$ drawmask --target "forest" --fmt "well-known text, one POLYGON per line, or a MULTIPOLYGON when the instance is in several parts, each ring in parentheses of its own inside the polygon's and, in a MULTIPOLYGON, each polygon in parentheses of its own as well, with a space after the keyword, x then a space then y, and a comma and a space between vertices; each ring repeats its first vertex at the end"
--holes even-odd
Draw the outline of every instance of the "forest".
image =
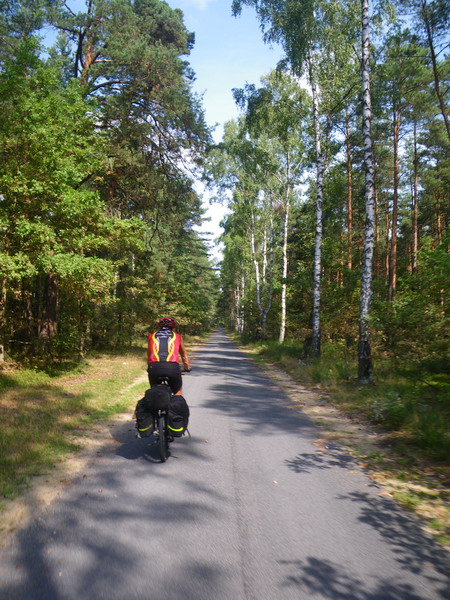
POLYGON ((450 449, 449 336, 448 324, 450 129, 448 110, 450 74, 449 0, 399 0, 391 2, 308 0, 233 0, 229 8, 237 18, 244 7, 253 7, 266 43, 280 43, 286 55, 275 70, 233 92, 241 117, 226 124, 222 142, 214 144, 199 97, 192 92, 193 72, 187 60, 196 38, 184 26, 182 12, 159 0, 88 0, 84 12, 75 12, 62 0, 0 1, 0 228, 0 344, 3 355, 14 361, 84 356, 94 348, 119 348, 129 344, 164 312, 176 318, 185 333, 203 331, 220 322, 245 341, 255 343, 267 357, 304 372, 314 382, 338 381, 346 395, 377 382, 378 394, 370 397, 364 410, 371 420, 392 427, 407 427, 442 456, 450 449), (202 203, 195 184, 202 180, 216 201, 228 204, 221 239, 224 249, 219 276, 208 256, 208 246, 194 227, 202 222, 202 203), (43 31, 54 33, 53 45, 44 45, 43 31))
POLYGON ((135 336, 153 325, 163 312, 174 316, 184 332, 208 327, 216 306, 217 277, 211 266, 206 245, 194 228, 202 219, 201 201, 194 186, 210 136, 199 99, 191 92, 192 72, 187 61, 194 37, 183 25, 182 13, 157 0, 121 0, 86 2, 86 12, 74 13, 68 2, 46 0, 29 2, 1 1, 0 32, 0 227, 2 231, 0 251, 0 342, 7 356, 20 360, 38 357, 82 357, 94 347, 119 347, 132 343, 135 336), (46 48, 43 32, 53 32, 54 43, 46 48))
POLYGON ((448 224, 449 220, 450 128, 448 111, 450 66, 449 53, 449 1, 410 0, 388 3, 308 1, 234 0, 232 9, 237 16, 245 5, 255 8, 265 41, 281 43, 286 58, 257 85, 253 83, 233 92, 242 113, 239 119, 227 124, 222 143, 208 157, 213 185, 218 186, 217 198, 230 198, 230 213, 223 222, 222 304, 233 329, 246 339, 257 338, 267 341, 258 347, 266 356, 308 376, 311 382, 339 383, 341 395, 366 394, 365 405, 357 410, 384 426, 409 429, 428 446, 434 446, 448 456, 449 409, 448 298, 445 291, 450 277, 448 224), (361 385, 377 380, 377 392, 362 390, 361 385))

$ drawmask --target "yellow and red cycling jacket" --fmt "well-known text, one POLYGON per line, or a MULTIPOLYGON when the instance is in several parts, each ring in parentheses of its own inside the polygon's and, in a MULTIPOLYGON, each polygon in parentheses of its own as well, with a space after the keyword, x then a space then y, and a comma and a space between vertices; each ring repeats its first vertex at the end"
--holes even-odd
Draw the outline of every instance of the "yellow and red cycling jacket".
POLYGON ((178 362, 178 356, 182 342, 181 335, 169 330, 160 330, 153 333, 148 336, 148 362, 178 362))

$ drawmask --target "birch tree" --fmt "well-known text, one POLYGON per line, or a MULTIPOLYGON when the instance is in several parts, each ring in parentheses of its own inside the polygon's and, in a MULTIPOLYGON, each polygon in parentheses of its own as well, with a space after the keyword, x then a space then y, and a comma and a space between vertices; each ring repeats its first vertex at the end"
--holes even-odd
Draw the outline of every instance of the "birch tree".
POLYGON ((285 339, 288 277, 288 241, 290 222, 291 205, 294 197, 294 189, 300 182, 305 168, 308 122, 311 115, 309 94, 299 86, 297 80, 289 74, 275 71, 262 79, 263 87, 258 89, 253 85, 247 85, 244 90, 235 90, 234 94, 239 105, 245 109, 245 119, 250 129, 256 132, 263 132, 268 139, 268 150, 276 167, 274 171, 276 204, 281 208, 277 212, 282 214, 282 259, 281 304, 279 342, 283 343, 285 339))
POLYGON ((320 356, 320 340, 321 336, 320 325, 321 267, 322 233, 323 229, 322 218, 324 159, 322 144, 322 126, 320 122, 319 91, 316 72, 317 60, 317 28, 316 12, 319 6, 318 2, 294 3, 283 0, 234 0, 232 5, 234 14, 238 16, 243 5, 254 6, 264 31, 264 38, 266 42, 278 42, 282 44, 287 56, 286 62, 299 79, 306 72, 312 92, 316 157, 316 238, 313 271, 314 288, 312 314, 312 341, 311 348, 312 356, 320 356))
POLYGON ((274 230, 273 199, 271 195, 263 192, 251 208, 250 221, 250 246, 255 275, 256 301, 260 315, 262 340, 267 339, 267 316, 272 306, 273 294, 274 262, 274 230), (260 251, 258 251, 255 239, 258 227, 257 220, 257 214, 261 223, 259 224, 260 234, 260 251))
MULTIPOLYGON (((254 279, 255 301, 259 312, 262 335, 265 339, 267 332, 267 317, 272 305, 274 269, 274 245, 275 241, 274 226, 274 174, 276 170, 276 164, 270 151, 270 142, 263 136, 259 137, 251 134, 242 117, 238 122, 230 122, 225 125, 224 142, 210 154, 209 168, 216 186, 225 200, 224 191, 231 191, 232 197, 228 202, 230 209, 239 217, 225 222, 225 226, 232 225, 230 236, 234 228, 242 236, 244 244, 249 244, 249 248, 254 279)), ((241 273, 234 278, 233 295, 241 273)))
POLYGON ((370 37, 369 0, 361 0, 361 45, 362 51, 361 64, 363 106, 363 120, 362 129, 363 133, 364 155, 365 185, 364 191, 365 201, 365 226, 362 265, 360 300, 359 327, 358 354, 358 374, 360 381, 367 382, 372 379, 373 371, 370 340, 370 331, 369 314, 372 298, 372 271, 374 240, 374 166, 372 134, 371 130, 372 116, 370 69, 370 37))
POLYGON ((232 6, 234 15, 238 15, 243 5, 253 6, 260 20, 266 42, 280 42, 286 53, 286 59, 281 63, 290 68, 295 75, 300 78, 306 74, 312 94, 315 147, 315 200, 316 208, 315 241, 313 268, 313 291, 311 353, 314 357, 320 356, 321 334, 321 276, 322 266, 324 177, 326 164, 324 134, 327 127, 323 103, 326 92, 321 88, 329 86, 326 79, 320 78, 320 68, 324 63, 329 73, 335 71, 332 81, 337 79, 342 46, 351 49, 353 29, 349 15, 353 14, 352 10, 345 12, 339 5, 319 0, 312 0, 308 2, 292 2, 288 0, 234 0, 232 6), (342 31, 346 32, 340 38, 341 48, 335 41, 342 31))

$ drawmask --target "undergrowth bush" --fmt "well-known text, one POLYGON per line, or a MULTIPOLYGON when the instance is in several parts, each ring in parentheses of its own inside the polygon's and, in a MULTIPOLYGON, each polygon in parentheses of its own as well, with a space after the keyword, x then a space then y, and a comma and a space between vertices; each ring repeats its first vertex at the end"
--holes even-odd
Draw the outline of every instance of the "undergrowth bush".
POLYGON ((407 418, 408 409, 404 401, 398 391, 392 390, 386 392, 380 396, 372 397, 368 403, 368 416, 371 421, 376 424, 380 424, 395 430, 401 428, 404 424, 407 418))

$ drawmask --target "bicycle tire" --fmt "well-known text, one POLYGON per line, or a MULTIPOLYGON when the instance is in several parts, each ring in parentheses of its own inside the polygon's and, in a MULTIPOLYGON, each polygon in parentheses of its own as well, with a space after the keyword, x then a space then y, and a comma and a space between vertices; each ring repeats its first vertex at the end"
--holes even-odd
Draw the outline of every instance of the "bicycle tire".
POLYGON ((159 441, 159 451, 161 462, 165 462, 168 457, 169 445, 167 437, 166 421, 166 417, 163 415, 158 417, 159 441))

